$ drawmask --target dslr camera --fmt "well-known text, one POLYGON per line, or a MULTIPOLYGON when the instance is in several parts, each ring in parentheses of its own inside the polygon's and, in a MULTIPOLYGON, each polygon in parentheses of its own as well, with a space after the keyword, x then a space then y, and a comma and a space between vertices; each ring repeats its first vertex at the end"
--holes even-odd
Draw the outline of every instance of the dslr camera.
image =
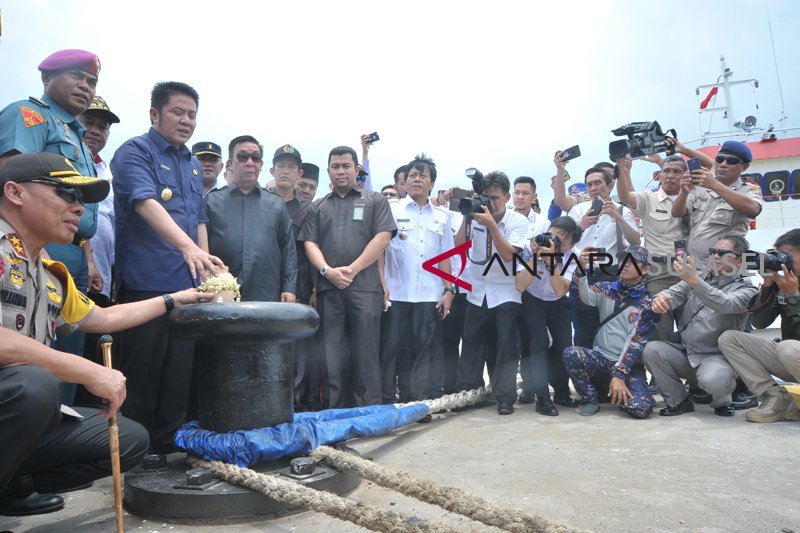
POLYGON ((793 268, 793 260, 791 256, 785 252, 773 249, 764 253, 760 253, 752 251, 748 251, 748 255, 753 258, 748 263, 748 268, 756 270, 760 267, 763 260, 763 267, 765 271, 776 272, 782 272, 782 266, 785 265, 790 272, 793 268))
POLYGON ((475 213, 483 213, 482 207, 484 206, 491 211, 492 209, 489 198, 483 194, 484 188, 483 175, 477 168, 468 168, 465 173, 467 177, 471 179, 472 183, 472 189, 476 194, 473 196, 459 199, 458 210, 464 217, 471 216, 475 213))
MULTIPOLYGON (((613 130, 612 133, 617 136, 625 136, 629 138, 610 142, 609 147, 609 154, 612 161, 630 154, 631 158, 635 158, 662 152, 666 152, 670 155, 674 154, 674 146, 666 143, 667 134, 662 131, 657 121, 651 122, 638 122, 630 123, 613 130)), ((671 129, 666 132, 673 138, 678 138, 675 129, 671 129)))
POLYGON ((561 243, 560 238, 556 236, 549 232, 545 232, 536 236, 534 240, 537 247, 549 247, 554 246, 554 248, 558 249, 561 247, 561 243))

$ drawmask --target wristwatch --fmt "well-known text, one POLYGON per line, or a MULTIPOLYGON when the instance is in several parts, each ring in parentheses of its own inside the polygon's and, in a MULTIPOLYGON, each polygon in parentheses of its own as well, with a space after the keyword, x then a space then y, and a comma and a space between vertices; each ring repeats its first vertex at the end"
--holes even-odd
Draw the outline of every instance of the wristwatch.
POLYGON ((324 265, 319 271, 322 276, 325 277, 328 272, 330 269, 331 268, 327 265, 324 265))
POLYGON ((786 295, 786 302, 791 305, 797 305, 800 301, 800 294, 789 294, 791 295, 786 295))
POLYGON ((449 292, 454 295, 456 294, 456 292, 455 288, 451 286, 452 287, 444 287, 443 292, 443 294, 449 292))

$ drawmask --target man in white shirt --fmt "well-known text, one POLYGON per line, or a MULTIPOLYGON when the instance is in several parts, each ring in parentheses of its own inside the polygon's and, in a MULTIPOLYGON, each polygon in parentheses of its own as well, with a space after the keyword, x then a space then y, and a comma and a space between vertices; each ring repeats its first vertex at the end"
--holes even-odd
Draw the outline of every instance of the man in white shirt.
MULTIPOLYGON (((392 306, 383 314, 381 325, 381 363, 383 399, 386 404, 397 401, 395 391, 399 391, 399 402, 406 402, 441 397, 443 388, 443 351, 441 333, 441 320, 448 315, 454 294, 451 283, 423 269, 423 263, 452 249, 455 245, 446 210, 430 204, 429 197, 437 176, 435 162, 421 153, 408 165, 407 198, 389 201, 398 230, 385 251, 383 276, 392 306)), ((437 266, 440 270, 450 273, 450 261, 448 257, 437 266)))
MULTIPOLYGON (((473 213, 470 228, 472 243, 469 266, 472 288, 467 297, 462 356, 459 362, 457 389, 470 390, 484 385, 483 376, 484 365, 492 355, 492 348, 496 348, 494 364, 490 371, 490 379, 495 397, 498 402, 498 414, 505 415, 513 414, 516 395, 517 356, 516 337, 521 298, 515 287, 514 271, 512 265, 513 255, 521 251, 525 244, 529 223, 525 217, 506 208, 506 204, 510 199, 510 182, 503 172, 491 172, 482 179, 483 193, 489 200, 490 208, 481 205, 481 212, 473 213), (485 340, 496 337, 496 347, 488 346, 485 340)), ((466 239, 466 217, 456 237, 456 245, 464 244, 466 239)))
MULTIPOLYGON (((533 208, 533 204, 537 201, 536 184, 532 178, 527 176, 520 176, 514 180, 513 200, 514 211, 526 217, 529 222, 528 234, 525 239, 529 242, 536 236, 547 231, 550 223, 546 216, 536 213, 533 208)), ((523 318, 521 316, 518 325, 520 372, 522 379, 522 393, 519 398, 520 403, 531 403, 535 401, 533 387, 533 369, 529 358, 530 354, 529 350, 531 338, 523 318)))
MULTIPOLYGON (((575 205, 568 213, 583 231, 581 238, 576 247, 582 250, 588 248, 604 248, 605 252, 614 256, 626 246, 624 240, 633 245, 639 245, 641 241, 633 212, 610 199, 610 194, 613 178, 612 174, 605 169, 594 167, 586 171, 585 182, 591 200, 575 205), (602 200, 602 208, 597 212, 596 199, 602 200)), ((594 337, 599 326, 599 318, 597 314, 597 308, 584 305, 577 296, 573 294, 576 318, 576 327, 575 344, 589 348, 593 347, 594 337)), ((563 158, 556 156, 556 167, 565 165, 563 158)))

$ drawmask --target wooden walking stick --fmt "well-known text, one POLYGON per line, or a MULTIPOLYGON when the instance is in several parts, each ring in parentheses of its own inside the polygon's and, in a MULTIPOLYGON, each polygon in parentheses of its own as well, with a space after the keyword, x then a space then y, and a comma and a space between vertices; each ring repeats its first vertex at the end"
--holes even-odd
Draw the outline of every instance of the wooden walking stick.
MULTIPOLYGON (((111 456, 115 503, 117 533, 123 533, 122 487, 121 482, 121 473, 119 443, 119 437, 116 412, 108 419, 109 433, 109 439, 111 456)), ((111 369, 112 365, 111 355, 112 337, 109 335, 103 335, 100 339, 101 348, 103 353, 104 367, 111 369)))

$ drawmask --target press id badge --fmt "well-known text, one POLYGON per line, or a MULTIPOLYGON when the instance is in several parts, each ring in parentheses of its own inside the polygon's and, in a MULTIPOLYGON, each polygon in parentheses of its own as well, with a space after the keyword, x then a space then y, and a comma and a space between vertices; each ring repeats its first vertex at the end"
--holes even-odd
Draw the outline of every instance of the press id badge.
POLYGON ((363 221, 364 219, 365 203, 355 203, 353 213, 353 221, 363 221))

